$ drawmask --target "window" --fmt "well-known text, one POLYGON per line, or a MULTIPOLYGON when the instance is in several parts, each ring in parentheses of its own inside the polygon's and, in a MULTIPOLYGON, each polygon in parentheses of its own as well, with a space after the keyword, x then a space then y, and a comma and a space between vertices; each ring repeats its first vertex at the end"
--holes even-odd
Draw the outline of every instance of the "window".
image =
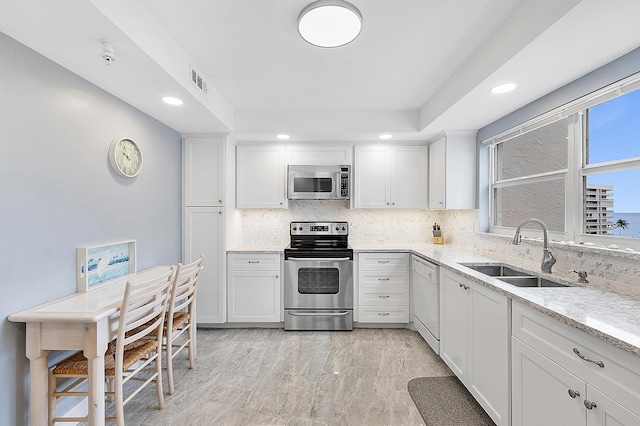
POLYGON ((613 87, 603 89, 586 99, 579 100, 484 142, 491 145, 491 232, 511 234, 522 220, 533 217, 539 218, 546 223, 554 240, 589 242, 601 245, 618 244, 622 247, 640 248, 640 88, 640 77, 636 76, 613 87))

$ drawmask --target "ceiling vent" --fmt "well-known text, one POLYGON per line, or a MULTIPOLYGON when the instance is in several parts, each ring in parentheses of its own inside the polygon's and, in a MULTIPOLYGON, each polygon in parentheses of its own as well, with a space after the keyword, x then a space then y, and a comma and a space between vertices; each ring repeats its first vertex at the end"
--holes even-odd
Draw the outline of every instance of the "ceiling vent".
POLYGON ((191 80, 194 85, 204 94, 206 95, 208 91, 207 85, 205 81, 202 77, 200 73, 192 66, 191 67, 191 80))

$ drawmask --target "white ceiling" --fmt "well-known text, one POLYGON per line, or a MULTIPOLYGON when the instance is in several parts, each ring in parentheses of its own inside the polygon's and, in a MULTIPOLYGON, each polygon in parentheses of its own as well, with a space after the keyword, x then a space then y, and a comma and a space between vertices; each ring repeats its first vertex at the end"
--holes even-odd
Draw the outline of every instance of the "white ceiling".
POLYGON ((322 49, 306 44, 296 33, 297 14, 312 0, 62 0, 54 2, 38 0, 1 1, 0 30, 183 134, 230 133, 239 141, 274 141, 277 133, 289 133, 292 141, 343 141, 376 140, 379 133, 392 133, 395 140, 428 140, 444 130, 478 129, 553 90, 640 46, 640 0, 398 0, 350 0, 363 13, 363 31, 353 43, 337 49, 322 49), (115 42, 116 62, 107 67, 102 59, 102 38, 115 42), (489 94, 490 87, 507 80, 518 83, 517 91, 501 96, 489 94), (190 83, 190 67, 195 67, 211 89, 205 96, 190 83), (159 101, 166 94, 184 99, 182 107, 170 107, 159 101))

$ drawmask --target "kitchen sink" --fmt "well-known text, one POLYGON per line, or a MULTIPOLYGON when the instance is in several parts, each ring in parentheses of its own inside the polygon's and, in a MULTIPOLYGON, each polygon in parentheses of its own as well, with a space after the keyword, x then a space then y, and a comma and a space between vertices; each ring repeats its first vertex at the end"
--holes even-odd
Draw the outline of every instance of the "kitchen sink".
POLYGON ((529 288, 534 287, 568 287, 567 285, 553 281, 540 277, 531 276, 527 277, 521 276, 523 277, 499 277, 498 279, 512 285, 519 287, 525 287, 529 288))
POLYGON ((536 288, 557 287, 568 287, 568 285, 557 282, 544 278, 536 276, 532 273, 516 269, 515 267, 500 263, 458 263, 461 265, 491 277, 497 278, 499 280, 518 287, 536 288))
POLYGON ((532 277, 533 275, 529 273, 517 270, 510 266, 502 264, 496 263, 461 263, 459 264, 468 268, 489 276, 494 277, 505 277, 509 276, 528 277, 532 277))

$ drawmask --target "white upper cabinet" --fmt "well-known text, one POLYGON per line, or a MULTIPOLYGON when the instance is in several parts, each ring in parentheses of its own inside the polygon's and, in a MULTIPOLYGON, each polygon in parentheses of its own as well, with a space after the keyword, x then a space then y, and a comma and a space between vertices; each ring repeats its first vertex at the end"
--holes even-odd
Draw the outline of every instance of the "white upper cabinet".
POLYGON ((427 208, 427 146, 396 146, 392 147, 380 146, 357 146, 356 151, 355 168, 355 208, 427 208))
POLYGON ((287 208, 286 187, 286 174, 284 146, 280 145, 265 145, 261 146, 237 146, 237 181, 236 208, 287 208))
POLYGON ((476 146, 475 131, 447 131, 445 135, 429 146, 429 209, 474 209, 476 205, 476 146))
POLYGON ((290 145, 286 147, 287 160, 287 164, 298 165, 353 165, 353 146, 313 145, 290 145))
POLYGON ((224 160, 224 153, 225 141, 223 137, 218 138, 185 138, 183 142, 183 182, 184 206, 220 206, 224 205, 223 195, 224 191, 224 172, 221 166, 224 160))

